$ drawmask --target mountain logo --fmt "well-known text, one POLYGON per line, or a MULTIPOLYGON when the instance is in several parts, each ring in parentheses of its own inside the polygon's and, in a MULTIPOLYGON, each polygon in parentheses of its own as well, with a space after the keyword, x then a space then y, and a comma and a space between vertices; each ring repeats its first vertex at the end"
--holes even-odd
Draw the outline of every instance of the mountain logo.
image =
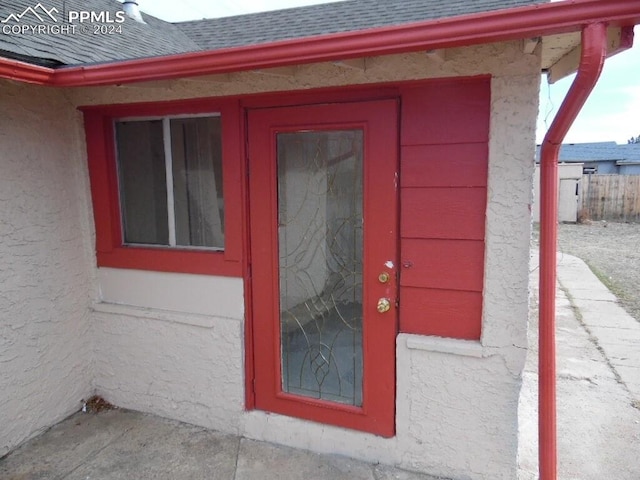
POLYGON ((0 23, 4 24, 12 21, 18 23, 28 14, 35 16, 40 22, 44 23, 47 17, 57 24, 58 20, 54 14, 58 14, 60 12, 54 7, 49 10, 40 3, 39 3, 32 7, 27 7, 22 13, 18 14, 13 13, 8 15, 6 19, 2 20, 0 23))

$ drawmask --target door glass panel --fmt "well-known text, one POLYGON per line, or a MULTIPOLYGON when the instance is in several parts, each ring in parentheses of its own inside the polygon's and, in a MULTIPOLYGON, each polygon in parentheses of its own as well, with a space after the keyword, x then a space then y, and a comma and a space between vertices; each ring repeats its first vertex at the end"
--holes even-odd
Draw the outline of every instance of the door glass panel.
POLYGON ((277 136, 280 307, 282 390, 297 395, 357 406, 362 406, 362 381, 363 375, 362 336, 363 180, 363 133, 359 130, 285 133, 277 136))

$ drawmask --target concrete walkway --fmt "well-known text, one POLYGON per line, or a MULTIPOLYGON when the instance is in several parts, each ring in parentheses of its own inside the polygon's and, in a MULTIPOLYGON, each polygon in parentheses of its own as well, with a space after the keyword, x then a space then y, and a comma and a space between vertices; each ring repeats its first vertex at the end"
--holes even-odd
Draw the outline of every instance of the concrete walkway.
POLYGON ((371 465, 343 457, 317 454, 223 434, 202 428, 137 412, 122 410, 113 410, 94 414, 78 413, 23 446, 0 462, 0 479, 5 480, 185 480, 331 480, 435 480, 434 478, 377 465, 371 465))
MULTIPOLYGON (((377 465, 372 465, 338 456, 321 455, 249 440, 137 412, 116 410, 95 414, 78 413, 27 443, 0 461, 0 480, 48 479, 65 480, 146 479, 295 480, 299 479, 430 480, 435 478, 377 465)), ((559 479, 564 480, 640 480, 640 324, 619 307, 614 296, 602 285, 581 260, 565 255, 559 257, 559 287, 557 292, 558 350, 558 421, 559 479)), ((537 480, 537 308, 532 308, 530 331, 530 349, 524 374, 520 408, 520 480, 537 480)), ((538 274, 536 253, 532 261, 532 281, 535 289, 538 274)))
MULTIPOLYGON (((616 299, 591 271, 583 261, 570 255, 560 254, 558 258, 557 323, 558 478, 562 480, 640 480, 640 324, 619 306, 616 299)), ((537 343, 538 313, 536 307, 531 311, 529 334, 530 348, 523 378, 523 388, 520 403, 520 430, 519 459, 521 480, 537 480, 537 343)), ((532 257, 531 280, 535 297, 538 282, 537 251, 532 257)))

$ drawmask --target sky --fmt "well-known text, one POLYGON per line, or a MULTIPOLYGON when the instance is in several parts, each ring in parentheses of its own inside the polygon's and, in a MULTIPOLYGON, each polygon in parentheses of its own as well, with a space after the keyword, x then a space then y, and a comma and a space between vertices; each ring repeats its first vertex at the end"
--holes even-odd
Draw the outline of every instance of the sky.
MULTIPOLYGON (((629 138, 640 135, 640 25, 635 28, 636 38, 636 45, 631 49, 608 59, 598 83, 565 139, 565 143, 574 143, 608 141, 626 143, 629 138)), ((315 0, 139 0, 140 9, 146 13, 171 22, 228 16, 330 2, 315 0)), ((536 131, 537 143, 541 142, 572 82, 574 74, 551 85, 547 83, 545 75, 541 77, 540 108, 536 131)))

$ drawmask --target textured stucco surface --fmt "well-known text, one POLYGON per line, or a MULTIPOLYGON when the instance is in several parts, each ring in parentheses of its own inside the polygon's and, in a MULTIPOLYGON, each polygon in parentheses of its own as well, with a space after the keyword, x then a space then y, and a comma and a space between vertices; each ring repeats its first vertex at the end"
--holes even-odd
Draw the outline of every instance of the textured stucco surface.
POLYGON ((96 342, 96 390, 111 402, 122 407, 143 411, 231 433, 238 433, 239 418, 244 407, 244 388, 242 325, 242 320, 211 318, 211 323, 205 327, 152 318, 135 317, 136 311, 129 314, 109 314, 96 312, 93 319, 96 342))
POLYGON ((458 479, 514 479, 516 474, 517 424, 516 418, 520 381, 512 376, 506 367, 504 359, 501 354, 478 358, 416 350, 406 350, 403 343, 409 335, 401 335, 398 340, 398 368, 403 371, 399 383, 399 392, 404 393, 405 397, 398 397, 398 436, 400 444, 399 459, 401 464, 407 468, 458 479))
POLYGON ((482 340, 483 345, 504 355, 507 366, 514 375, 520 375, 526 355, 526 320, 528 309, 528 245, 530 237, 535 124, 538 104, 539 78, 535 71, 529 70, 530 75, 496 76, 492 82, 492 114, 490 132, 490 152, 486 236, 485 286, 482 340))
POLYGON ((243 328, 244 310, 243 283, 241 279, 232 278, 100 268, 97 277, 100 293, 100 303, 95 304, 93 322, 95 343, 96 391, 116 405, 147 412, 231 433, 237 433, 241 413, 244 409, 243 328))
MULTIPOLYGON (((161 307, 166 299, 153 299, 153 284, 160 278, 146 273, 136 284, 149 296, 146 304, 107 293, 104 275, 93 272, 95 305, 91 316, 96 390, 116 404, 258 439, 325 452, 339 453, 458 479, 515 479, 517 440, 517 403, 526 349, 528 255, 535 119, 537 112, 539 57, 523 54, 519 41, 431 53, 419 53, 367 59, 365 70, 331 64, 303 65, 290 72, 246 72, 221 76, 118 87, 73 89, 65 92, 75 105, 106 104, 203 97, 430 78, 492 74, 492 108, 487 222, 485 288, 482 338, 475 348, 451 348, 449 342, 434 350, 407 346, 408 334, 397 338, 397 436, 389 439, 258 411, 244 412, 244 370, 243 313, 235 308, 243 302, 242 284, 230 286, 226 298, 234 307, 222 315, 203 306, 201 310, 181 312, 179 307, 161 307), (459 355, 467 349, 471 354, 459 355)), ((81 182, 71 186, 68 194, 82 197, 86 209, 89 199, 81 182)), ((84 213, 69 211, 65 222, 75 222, 84 213)), ((92 227, 83 225, 83 236, 91 242, 92 227)))
POLYGON ((77 112, 61 92, 53 89, 34 87, 2 81, 0 85, 0 101, 2 108, 0 119, 0 456, 27 438, 78 410, 82 399, 91 393, 92 365, 92 347, 89 327, 90 283, 89 225, 87 214, 87 191, 83 139, 77 112))

